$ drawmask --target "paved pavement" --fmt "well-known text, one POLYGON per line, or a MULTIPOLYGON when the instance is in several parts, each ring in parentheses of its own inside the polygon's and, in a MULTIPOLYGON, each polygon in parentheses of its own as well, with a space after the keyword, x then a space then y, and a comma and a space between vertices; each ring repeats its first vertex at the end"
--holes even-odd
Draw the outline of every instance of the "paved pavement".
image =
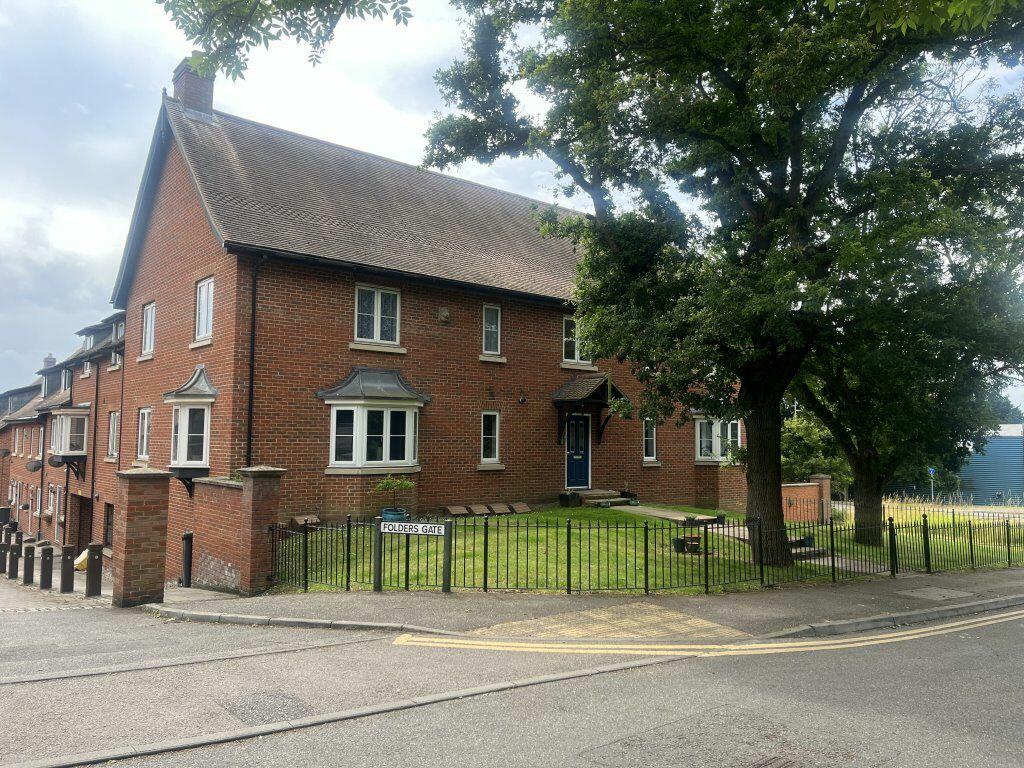
POLYGON ((529 593, 417 592, 322 592, 294 595, 269 595, 244 599, 210 599, 194 603, 172 597, 177 608, 238 614, 416 625, 449 631, 518 636, 658 637, 662 638, 762 636, 817 621, 838 621, 880 614, 918 610, 939 605, 1024 594, 1024 569, 909 575, 823 585, 797 585, 755 591, 705 595, 572 595, 529 593))
MULTIPOLYGON (((889 581, 890 597, 860 585, 702 598, 618 598, 512 595, 459 596, 354 594, 343 599, 412 612, 416 600, 437 610, 495 603, 487 616, 461 617, 462 628, 482 630, 465 637, 212 624, 163 620, 139 610, 121 610, 82 599, 45 595, 0 578, 0 605, 14 609, 0 616, 0 699, 18 704, 5 708, 0 735, 0 765, 40 759, 56 764, 87 752, 124 756, 157 742, 182 745, 182 740, 220 740, 266 732, 256 738, 121 761, 130 766, 436 766, 726 766, 730 768, 888 768, 892 766, 1019 766, 1020 649, 1024 634, 1024 607, 943 624, 833 639, 758 641, 741 634, 715 638, 709 645, 687 638, 672 647, 663 635, 643 635, 629 642, 606 636, 535 632, 533 640, 509 642, 494 619, 542 621, 550 630, 579 608, 600 626, 637 621, 623 606, 655 606, 653 625, 660 626, 659 610, 718 617, 717 627, 756 629, 755 603, 732 602, 761 596, 776 612, 799 596, 817 605, 849 600, 872 612, 901 600, 917 608, 926 598, 901 593, 926 587, 934 605, 938 590, 968 587, 978 596, 1020 589, 1024 572, 978 573, 972 582, 938 578, 889 581), (36 610, 65 602, 92 606, 88 609, 36 610)), ((200 603, 237 609, 248 601, 217 598, 200 603)))

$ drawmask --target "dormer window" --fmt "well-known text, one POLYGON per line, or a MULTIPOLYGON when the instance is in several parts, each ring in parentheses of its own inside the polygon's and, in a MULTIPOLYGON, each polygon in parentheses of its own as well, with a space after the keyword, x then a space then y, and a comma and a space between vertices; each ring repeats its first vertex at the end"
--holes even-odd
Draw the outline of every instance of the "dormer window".
POLYGON ((71 388, 72 377, 73 373, 71 369, 65 369, 61 371, 61 390, 67 390, 71 388))

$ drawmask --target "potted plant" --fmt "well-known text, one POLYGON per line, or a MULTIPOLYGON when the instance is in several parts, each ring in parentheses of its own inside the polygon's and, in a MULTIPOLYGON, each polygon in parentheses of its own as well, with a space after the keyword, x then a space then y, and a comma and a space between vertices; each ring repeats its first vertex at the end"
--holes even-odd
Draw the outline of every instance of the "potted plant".
POLYGON ((389 474, 377 483, 374 491, 381 494, 391 494, 392 500, 392 506, 381 509, 381 519, 391 521, 401 521, 408 520, 410 516, 407 510, 398 506, 398 492, 414 489, 415 485, 412 481, 403 477, 396 477, 389 474))

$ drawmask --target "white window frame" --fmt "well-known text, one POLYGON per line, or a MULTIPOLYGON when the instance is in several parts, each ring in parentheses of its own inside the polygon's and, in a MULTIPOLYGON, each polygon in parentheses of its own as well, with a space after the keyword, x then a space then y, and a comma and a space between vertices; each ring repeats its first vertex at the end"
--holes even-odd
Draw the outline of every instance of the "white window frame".
POLYGON ((491 410, 481 412, 480 433, 480 462, 483 464, 495 464, 500 463, 501 451, 500 445, 501 423, 501 415, 499 411, 491 410), (484 455, 485 434, 484 427, 488 416, 493 416, 495 428, 494 433, 494 455, 490 457, 484 455))
POLYGON ((61 390, 66 390, 70 389, 73 375, 73 371, 69 368, 61 369, 61 390))
POLYGON ((196 283, 195 326, 194 341, 200 341, 212 339, 213 321, 214 276, 210 276, 201 280, 196 283))
POLYGON ((152 407, 143 407, 138 410, 137 437, 137 458, 141 460, 148 460, 150 457, 149 453, 151 431, 152 411, 152 407), (143 430, 143 423, 145 423, 145 430, 143 430))
POLYGON ((41 459, 43 454, 43 446, 45 429, 42 426, 38 428, 38 440, 36 456, 41 459))
POLYGON ((120 411, 110 411, 108 414, 108 435, 107 458, 118 458, 119 449, 120 411))
POLYGON ((363 284, 355 285, 353 317, 354 322, 353 331, 354 341, 361 342, 399 346, 401 337, 401 291, 393 288, 363 284), (395 340, 382 340, 380 336, 381 320, 381 297, 383 293, 394 294, 396 298, 395 340), (359 291, 368 291, 374 293, 374 304, 373 313, 374 325, 372 338, 359 336, 359 291))
POLYGON ((419 404, 411 404, 407 401, 360 401, 356 402, 330 401, 330 442, 328 450, 328 466, 338 468, 389 467, 413 467, 418 465, 418 437, 419 427, 418 418, 419 404), (353 410, 353 453, 351 461, 336 461, 336 413, 340 410, 353 410), (366 457, 368 411, 384 410, 384 459, 380 461, 370 461, 366 457), (390 447, 391 413, 395 411, 401 411, 406 413, 405 422, 406 426, 404 459, 395 461, 389 458, 390 447))
POLYGON ((88 428, 89 416, 83 413, 75 412, 55 412, 51 424, 51 450, 58 455, 87 455, 89 446, 88 442, 89 432, 88 428), (77 421, 82 421, 82 448, 78 450, 71 450, 70 445, 72 424, 77 421))
POLYGON ((172 403, 171 458, 169 466, 184 468, 209 468, 209 461, 212 413, 212 401, 181 400, 179 401, 167 401, 172 403), (200 410, 204 412, 203 448, 201 458, 197 460, 190 460, 186 459, 188 444, 188 418, 187 413, 191 410, 200 410))
POLYGON ((49 483, 47 491, 47 513, 52 514, 54 513, 56 506, 56 491, 53 483, 49 483))
POLYGON ((737 448, 742 447, 742 429, 738 420, 731 420, 711 419, 702 417, 695 420, 694 424, 695 440, 695 456, 697 461, 708 463, 719 463, 727 461, 729 457, 729 448, 732 442, 731 435, 734 428, 735 430, 737 448), (711 454, 702 454, 702 445, 701 434, 702 424, 710 425, 711 434, 711 454), (723 446, 722 431, 723 424, 727 426, 729 436, 723 446))
POLYGON ((581 353, 581 344, 578 329, 578 324, 576 318, 570 314, 563 316, 562 343, 562 350, 563 362, 572 363, 588 364, 593 362, 588 358, 583 357, 581 353), (570 358, 565 356, 565 351, 566 343, 572 340, 574 351, 574 356, 570 358), (571 338, 567 332, 567 324, 571 322, 574 325, 571 338))
POLYGON ((13 447, 12 455, 19 455, 21 431, 20 427, 14 430, 13 447))
MULTIPOLYGON (((91 361, 87 360, 83 364, 83 368, 81 376, 84 378, 90 376, 91 372, 91 361)), ((85 337, 84 346, 86 350, 92 349, 94 345, 94 338, 91 334, 85 337)))
POLYGON ((484 304, 482 308, 482 352, 484 355, 501 356, 502 309, 501 306, 494 304, 484 304), (497 339, 497 345, 495 349, 488 349, 487 342, 487 315, 489 310, 494 310, 497 314, 497 323, 496 327, 497 339))
POLYGON ((140 354, 143 356, 152 355, 155 350, 155 335, 156 301, 150 301, 143 305, 142 310, 141 341, 140 354))
POLYGON ((642 452, 644 461, 649 462, 657 461, 657 425, 655 421, 651 419, 643 419, 643 426, 642 440, 643 446, 642 452), (648 429, 652 430, 650 436, 648 436, 648 429), (650 443, 650 453, 648 450, 648 443, 650 443))

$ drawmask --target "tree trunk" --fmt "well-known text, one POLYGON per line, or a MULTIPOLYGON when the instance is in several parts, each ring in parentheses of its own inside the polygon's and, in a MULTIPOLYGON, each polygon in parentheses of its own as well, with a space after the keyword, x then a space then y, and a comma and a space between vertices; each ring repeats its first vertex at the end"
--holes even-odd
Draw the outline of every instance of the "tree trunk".
POLYGON ((747 524, 752 533, 751 548, 757 558, 757 524, 761 526, 761 539, 764 544, 763 558, 766 565, 786 567, 793 563, 783 512, 781 493, 782 476, 781 467, 781 429, 782 425, 781 398, 766 397, 750 404, 745 418, 746 436, 746 473, 748 489, 746 507, 747 524))
POLYGON ((855 539, 856 543, 872 546, 881 546, 883 542, 885 521, 883 503, 883 492, 885 481, 873 468, 869 463, 853 462, 855 496, 854 515, 855 539))

